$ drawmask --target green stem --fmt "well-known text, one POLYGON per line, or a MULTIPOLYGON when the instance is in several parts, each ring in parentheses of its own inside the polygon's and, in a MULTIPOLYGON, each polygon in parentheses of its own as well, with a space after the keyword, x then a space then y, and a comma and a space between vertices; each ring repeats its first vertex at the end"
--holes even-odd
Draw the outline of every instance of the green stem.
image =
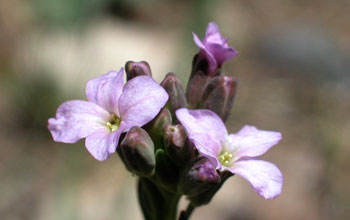
POLYGON ((138 192, 139 200, 143 214, 144 214, 145 220, 176 220, 178 202, 181 196, 177 194, 167 191, 150 180, 146 178, 139 178, 138 192))
POLYGON ((187 219, 189 219, 191 215, 195 208, 195 206, 194 206, 190 203, 189 202, 187 209, 186 208, 186 213, 187 219))

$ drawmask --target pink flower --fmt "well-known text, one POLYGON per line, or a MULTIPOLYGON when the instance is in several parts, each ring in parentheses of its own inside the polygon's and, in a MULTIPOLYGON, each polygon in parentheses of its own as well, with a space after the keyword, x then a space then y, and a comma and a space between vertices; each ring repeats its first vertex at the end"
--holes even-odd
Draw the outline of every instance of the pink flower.
POLYGON ((95 159, 102 161, 108 159, 110 155, 116 151, 120 135, 134 126, 142 126, 154 118, 160 110, 165 104, 168 98, 167 92, 149 76, 142 76, 136 77, 130 80, 123 86, 124 69, 122 68, 119 72, 113 71, 89 81, 86 87, 86 95, 89 101, 77 100, 73 100, 65 102, 57 108, 56 118, 50 118, 48 122, 48 127, 54 140, 58 142, 71 143, 75 143, 82 138, 86 138, 85 145, 88 150, 95 159))
POLYGON ((231 59, 236 56, 238 52, 227 44, 228 39, 221 36, 218 26, 214 22, 210 22, 207 27, 205 36, 202 42, 194 32, 193 37, 195 42, 200 49, 200 56, 206 57, 209 63, 209 72, 211 72, 222 65, 225 61, 231 59))
POLYGON ((269 150, 273 146, 277 144, 282 138, 281 133, 277 132, 259 130, 252 126, 244 126, 237 134, 228 134, 224 124, 220 118, 213 112, 209 110, 190 110, 183 108, 176 111, 177 118, 186 129, 190 139, 195 145, 197 149, 203 156, 207 157, 218 170, 226 170, 232 173, 240 175, 247 180, 259 195, 266 199, 273 199, 281 193, 283 181, 282 173, 274 164, 256 158, 269 150))

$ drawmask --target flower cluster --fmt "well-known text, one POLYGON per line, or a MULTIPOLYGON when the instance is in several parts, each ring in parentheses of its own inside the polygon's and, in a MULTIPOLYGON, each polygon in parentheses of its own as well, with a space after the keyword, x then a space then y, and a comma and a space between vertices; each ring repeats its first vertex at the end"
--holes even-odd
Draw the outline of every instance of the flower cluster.
POLYGON ((224 124, 232 109, 237 88, 237 81, 232 77, 221 75, 222 64, 235 56, 238 52, 227 44, 228 39, 222 37, 216 24, 209 22, 204 39, 200 40, 197 35, 193 33, 194 41, 201 50, 194 57, 190 79, 185 93, 176 74, 168 73, 159 85, 153 78, 148 62, 128 62, 119 72, 113 71, 89 81, 86 87, 87 101, 74 100, 63 103, 57 110, 56 117, 49 119, 48 127, 55 141, 67 143, 74 143, 83 138, 87 149, 94 158, 101 161, 108 159, 113 153, 117 152, 127 169, 139 177, 138 190, 139 199, 145 219, 158 220, 172 220, 176 218, 177 203, 182 195, 186 196, 190 202, 187 210, 181 213, 180 219, 188 219, 194 208, 209 203, 226 179, 236 174, 247 180, 255 191, 265 199, 273 199, 281 193, 283 178, 281 173, 275 165, 257 158, 279 142, 282 138, 279 132, 259 130, 253 126, 244 126, 237 134, 228 134, 224 124), (124 86, 124 72, 126 72, 127 81, 124 86))

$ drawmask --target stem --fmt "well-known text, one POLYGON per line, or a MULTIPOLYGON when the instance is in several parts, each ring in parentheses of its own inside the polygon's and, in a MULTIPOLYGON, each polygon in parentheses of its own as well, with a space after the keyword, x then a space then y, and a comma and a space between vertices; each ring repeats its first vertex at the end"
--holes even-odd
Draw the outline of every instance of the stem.
POLYGON ((177 215, 177 210, 178 202, 181 196, 182 195, 169 192, 164 189, 153 182, 149 179, 145 178, 140 178, 138 185, 138 196, 141 208, 142 211, 146 220, 175 220, 177 215))
POLYGON ((185 210, 180 213, 179 220, 189 220, 190 217, 192 213, 196 207, 194 206, 190 203, 189 203, 186 210, 185 210))
POLYGON ((191 204, 193 203, 189 203, 186 210, 186 215, 188 219, 189 219, 191 215, 195 208, 196 207, 191 204))

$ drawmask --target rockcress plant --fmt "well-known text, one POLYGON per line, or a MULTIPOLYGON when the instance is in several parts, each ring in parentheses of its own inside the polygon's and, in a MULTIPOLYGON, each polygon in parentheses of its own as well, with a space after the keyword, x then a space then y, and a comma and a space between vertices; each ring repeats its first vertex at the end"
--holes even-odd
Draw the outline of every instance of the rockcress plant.
POLYGON ((127 81, 123 86, 124 72, 123 67, 119 72, 113 71, 89 81, 86 87, 86 94, 88 101, 74 100, 63 103, 57 110, 56 118, 49 118, 48 127, 55 142, 74 143, 83 138, 87 149, 94 158, 100 161, 106 160, 116 151, 128 170, 138 176, 138 196, 141 208, 146 220, 187 220, 196 207, 209 203, 213 197, 227 179, 236 174, 247 180, 255 191, 264 199, 272 199, 281 194, 283 180, 282 173, 275 165, 257 158, 279 142, 283 136, 278 132, 259 130, 253 126, 246 125, 237 134, 228 134, 224 124, 231 111, 237 89, 237 82, 232 77, 221 75, 222 64, 237 55, 237 51, 227 44, 228 39, 222 37, 216 24, 212 22, 207 27, 205 38, 201 41, 193 32, 194 41, 201 50, 194 57, 189 82, 185 93, 176 74, 168 73, 160 84, 153 80, 150 65, 146 62, 126 62, 125 69, 127 81), (189 202, 187 209, 177 214, 177 206, 181 196, 186 196, 189 202))

